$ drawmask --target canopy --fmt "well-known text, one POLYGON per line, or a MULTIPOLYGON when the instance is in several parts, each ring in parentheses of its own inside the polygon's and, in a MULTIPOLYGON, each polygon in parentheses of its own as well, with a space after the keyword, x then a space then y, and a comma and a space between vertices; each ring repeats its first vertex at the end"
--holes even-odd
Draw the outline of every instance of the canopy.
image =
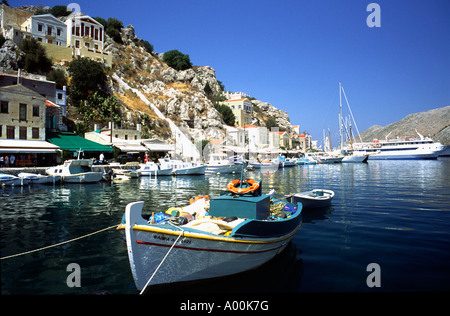
POLYGON ((0 140, 0 153, 56 153, 59 148, 58 146, 45 141, 29 140, 8 139, 0 140))
POLYGON ((81 150, 85 152, 113 152, 113 148, 110 146, 103 145, 86 139, 75 134, 68 132, 63 132, 52 136, 48 138, 48 141, 64 150, 76 152, 76 151, 81 150))

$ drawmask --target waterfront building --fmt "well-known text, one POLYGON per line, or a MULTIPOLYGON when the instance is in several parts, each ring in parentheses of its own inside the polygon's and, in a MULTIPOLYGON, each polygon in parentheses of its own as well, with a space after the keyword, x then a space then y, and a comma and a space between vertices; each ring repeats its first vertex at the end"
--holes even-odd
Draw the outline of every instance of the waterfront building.
POLYGON ((27 39, 34 38, 40 42, 59 46, 66 47, 67 34, 66 33, 67 28, 65 23, 55 17, 51 14, 45 14, 41 15, 34 15, 28 18, 21 26, 22 36, 27 39))
POLYGON ((232 111, 236 119, 235 121, 235 125, 238 126, 243 127, 244 125, 251 124, 252 120, 253 112, 253 108, 252 104, 248 98, 242 98, 238 99, 232 99, 225 101, 221 102, 225 105, 226 105, 231 108, 232 111))
POLYGON ((33 16, 33 12, 22 10, 8 6, 2 3, 0 6, 0 27, 1 33, 4 38, 13 40, 16 44, 20 44, 22 37, 21 26, 29 17, 33 16))

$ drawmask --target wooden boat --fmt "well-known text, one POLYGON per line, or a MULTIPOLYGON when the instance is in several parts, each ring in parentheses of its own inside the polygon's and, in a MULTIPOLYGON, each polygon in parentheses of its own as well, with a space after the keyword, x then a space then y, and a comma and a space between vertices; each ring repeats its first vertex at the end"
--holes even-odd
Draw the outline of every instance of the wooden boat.
POLYGON ((28 185, 31 181, 32 180, 22 178, 12 175, 8 174, 0 173, 0 185, 9 186, 19 186, 28 185))
POLYGON ((331 201, 335 194, 332 190, 318 189, 314 189, 314 190, 293 194, 286 197, 290 202, 295 203, 302 203, 304 209, 309 209, 322 208, 330 205, 331 201))
POLYGON ((46 171, 47 174, 61 176, 63 182, 72 183, 90 183, 99 182, 103 177, 103 172, 93 172, 92 169, 93 160, 89 159, 66 160, 63 165, 47 168, 46 171))
POLYGON ((56 183, 61 181, 61 176, 53 175, 42 175, 40 174, 28 173, 23 172, 18 174, 18 177, 21 178, 25 179, 29 179, 32 184, 51 184, 56 183))
POLYGON ((143 293, 146 288, 164 284, 194 281, 231 275, 255 268, 265 263, 282 251, 287 245, 301 225, 301 206, 281 200, 272 201, 269 195, 261 194, 260 182, 254 181, 250 189, 238 185, 232 180, 235 191, 249 191, 244 194, 228 192, 210 200, 202 198, 185 207, 152 215, 148 221, 142 217, 143 202, 135 202, 127 205, 122 224, 117 228, 125 231, 129 260, 136 287, 143 293), (190 216, 190 221, 180 224, 180 220, 190 216))
POLYGON ((167 167, 159 165, 153 162, 148 162, 139 166, 141 167, 135 171, 139 172, 142 176, 168 176, 172 174, 172 168, 167 167))

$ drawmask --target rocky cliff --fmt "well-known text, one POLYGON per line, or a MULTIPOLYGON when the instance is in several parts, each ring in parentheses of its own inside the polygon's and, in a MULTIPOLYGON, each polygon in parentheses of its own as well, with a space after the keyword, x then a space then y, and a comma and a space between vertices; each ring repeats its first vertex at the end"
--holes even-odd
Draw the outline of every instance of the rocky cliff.
MULTIPOLYGON (((142 47, 135 44, 139 42, 133 26, 129 25, 122 30, 123 45, 107 40, 105 50, 113 55, 113 70, 118 76, 132 87, 142 92, 148 100, 152 103, 168 118, 181 128, 186 135, 197 139, 225 139, 224 121, 221 114, 214 108, 213 103, 206 95, 204 89, 207 83, 214 94, 222 92, 220 83, 216 77, 215 70, 209 66, 195 66, 190 69, 178 71, 168 66, 162 59, 163 54, 149 53, 142 47)), ((125 125, 142 124, 144 128, 148 125, 143 118, 145 114, 155 117, 153 111, 149 108, 133 102, 134 98, 129 98, 126 91, 121 90, 119 86, 112 81, 113 90, 122 101, 128 112, 125 125)), ((277 109, 268 103, 257 100, 252 100, 266 117, 273 117, 281 129, 292 132, 293 130, 286 112, 277 109)), ((157 136, 161 131, 157 128, 148 128, 152 137, 157 136)), ((161 123, 156 118, 156 125, 161 123)), ((260 122, 263 127, 264 122, 260 122)))
MULTIPOLYGON (((450 106, 447 106, 435 109, 418 113, 410 114, 401 120, 388 125, 384 127, 377 125, 373 126, 361 133, 361 137, 364 142, 370 142, 374 139, 385 139, 386 135, 390 139, 401 137, 409 137, 414 138, 418 136, 415 130, 424 136, 428 136, 445 145, 450 145, 450 106)), ((357 142, 360 137, 356 137, 357 142)))

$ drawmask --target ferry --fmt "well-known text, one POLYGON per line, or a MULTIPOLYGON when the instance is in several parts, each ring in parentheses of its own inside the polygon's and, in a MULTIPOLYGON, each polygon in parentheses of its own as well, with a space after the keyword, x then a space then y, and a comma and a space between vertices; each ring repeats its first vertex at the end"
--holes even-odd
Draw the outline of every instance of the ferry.
POLYGON ((416 139, 393 139, 381 141, 376 139, 371 143, 354 144, 354 152, 358 154, 369 154, 369 160, 382 160, 405 159, 437 159, 440 154, 445 148, 440 142, 434 142, 430 137, 424 137, 416 131, 420 138, 416 139))

